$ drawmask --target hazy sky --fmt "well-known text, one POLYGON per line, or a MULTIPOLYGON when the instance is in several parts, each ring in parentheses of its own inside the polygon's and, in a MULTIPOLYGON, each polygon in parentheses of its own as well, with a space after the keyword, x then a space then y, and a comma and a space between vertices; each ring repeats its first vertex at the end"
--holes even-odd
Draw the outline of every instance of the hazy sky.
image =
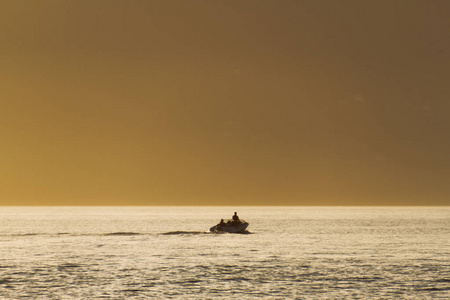
POLYGON ((423 0, 349 1, 226 0, 138 1, 91 0, 55 1, 0 0, 0 204, 9 205, 450 205, 450 1, 423 0))

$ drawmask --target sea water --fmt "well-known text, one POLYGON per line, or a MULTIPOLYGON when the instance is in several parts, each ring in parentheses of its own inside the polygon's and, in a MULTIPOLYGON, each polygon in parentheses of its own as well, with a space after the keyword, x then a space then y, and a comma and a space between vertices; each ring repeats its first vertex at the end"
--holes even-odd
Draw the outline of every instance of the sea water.
POLYGON ((408 207, 404 208, 384 207, 97 207, 0 207, 0 298, 63 299, 123 299, 127 298, 194 299, 245 299, 254 298, 289 299, 332 298, 371 299, 375 298, 450 299, 450 207, 408 207), (208 229, 222 218, 230 218, 234 212, 250 223, 249 234, 213 234, 208 229))

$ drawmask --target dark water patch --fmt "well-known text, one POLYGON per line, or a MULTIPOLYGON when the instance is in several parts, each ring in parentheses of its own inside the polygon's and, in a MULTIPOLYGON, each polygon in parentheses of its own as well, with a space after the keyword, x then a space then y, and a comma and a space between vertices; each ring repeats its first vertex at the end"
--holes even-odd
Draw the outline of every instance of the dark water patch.
POLYGON ((3 278, 5 279, 0 279, 0 284, 7 284, 11 283, 10 279, 8 278, 3 278))
POLYGON ((0 235, 0 236, 5 237, 42 237, 44 236, 51 237, 67 235, 71 235, 75 236, 74 234, 66 233, 18 233, 16 234, 6 234, 0 235))
POLYGON ((4 269, 13 268, 16 266, 6 265, 0 265, 0 269, 4 269))
POLYGON ((142 289, 125 289, 121 291, 124 292, 129 292, 133 293, 146 291, 142 289))
POLYGON ((198 254, 198 256, 215 256, 218 254, 216 253, 202 253, 198 254))
POLYGON ((189 280, 185 280, 181 282, 178 283, 185 285, 188 285, 200 283, 203 281, 196 279, 187 279, 189 280))
POLYGON ((0 236, 7 237, 24 237, 33 236, 42 235, 46 235, 46 234, 30 233, 20 233, 18 234, 6 234, 0 235, 0 236))
POLYGON ((181 294, 177 292, 170 291, 168 292, 164 292, 163 295, 166 296, 172 297, 173 296, 177 296, 181 295, 181 294))
POLYGON ((435 280, 435 282, 439 282, 450 283, 450 278, 441 278, 443 279, 439 279, 435 280))
POLYGON ((140 235, 140 233, 132 232, 115 232, 111 233, 107 233, 103 235, 105 236, 129 236, 140 235))
POLYGON ((74 269, 82 267, 83 266, 78 264, 72 263, 66 263, 64 264, 58 265, 57 268, 60 272, 61 271, 67 270, 74 269))
POLYGON ((189 270, 194 269, 207 270, 211 269, 211 266, 199 265, 195 266, 191 268, 189 268, 189 270))
MULTIPOLYGON (((273 297, 273 293, 259 292, 254 292, 248 291, 244 293, 250 295, 253 297, 258 297, 265 298, 269 297, 271 298, 273 297)), ((281 299, 282 298, 274 297, 277 299, 281 299)))
POLYGON ((300 277, 321 277, 326 276, 326 274, 319 272, 311 272, 307 273, 303 273, 298 275, 300 277))
POLYGON ((35 267, 37 268, 33 268, 33 273, 35 273, 48 272, 48 269, 43 268, 39 267, 35 267))
POLYGON ((33 275, 33 273, 31 273, 24 271, 15 271, 17 272, 13 272, 9 274, 13 275, 26 276, 33 275))
POLYGON ((362 276, 360 277, 343 278, 351 282, 372 282, 384 279, 381 277, 375 276, 371 277, 365 276, 362 276))
MULTIPOLYGON (((266 258, 268 259, 259 260, 258 262, 263 264, 268 263, 275 263, 281 261, 277 258, 266 258)), ((272 265, 270 266, 273 267, 280 267, 276 265, 274 265, 276 266, 272 265)))
POLYGON ((252 279, 244 277, 231 277, 227 278, 222 279, 224 280, 231 281, 235 281, 239 282, 244 281, 251 281, 252 279))
POLYGON ((134 268, 125 268, 118 270, 122 272, 133 271, 137 271, 140 269, 134 268))
POLYGON ((217 265, 218 268, 233 269, 239 266, 233 265, 224 264, 222 265, 217 265))
POLYGON ((310 254, 314 255, 338 255, 341 253, 333 252, 314 252, 310 254))
POLYGON ((434 287, 430 287, 428 288, 421 288, 417 290, 420 291, 445 291, 450 290, 450 288, 442 288, 434 287))
POLYGON ((170 232, 160 233, 160 235, 194 235, 205 234, 209 234, 208 232, 196 231, 172 231, 170 232))
POLYGON ((299 265, 295 267, 298 269, 307 269, 312 267, 308 265, 307 265, 299 265))

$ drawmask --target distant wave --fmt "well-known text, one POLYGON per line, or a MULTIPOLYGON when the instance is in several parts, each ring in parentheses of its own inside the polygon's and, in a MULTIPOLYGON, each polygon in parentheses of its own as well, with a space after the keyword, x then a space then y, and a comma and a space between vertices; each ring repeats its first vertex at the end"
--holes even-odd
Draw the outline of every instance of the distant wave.
POLYGON ((127 236, 136 235, 140 235, 140 233, 132 232, 114 232, 112 233, 107 233, 103 235, 108 236, 127 236))
MULTIPOLYGON (((160 235, 191 235, 208 234, 212 234, 212 233, 211 232, 199 231, 172 231, 170 232, 160 233, 160 235)), ((239 233, 235 233, 219 232, 214 232, 213 234, 215 234, 254 234, 248 231, 244 231, 246 232, 239 233)))
POLYGON ((0 234, 0 236, 7 237, 24 237, 45 236, 94 236, 98 235, 103 236, 126 236, 141 235, 141 233, 133 232, 123 232, 101 233, 94 233, 90 234, 82 233, 83 234, 77 233, 71 233, 63 232, 61 233, 30 233, 8 234, 0 234))
POLYGON ((19 233, 15 234, 1 234, 0 236, 5 237, 22 237, 35 236, 44 235, 48 235, 50 234, 42 233, 19 233))
POLYGON ((82 265, 73 263, 65 263, 57 266, 58 270, 61 270, 59 271, 66 269, 77 268, 82 267, 82 265))
MULTIPOLYGON (((28 237, 51 236, 59 237, 66 236, 125 236, 148 235, 154 235, 151 233, 127 232, 122 232, 118 232, 100 233, 69 233, 65 232, 55 233, 30 233, 8 234, 0 234, 0 236, 7 237, 28 237)), ((207 231, 172 231, 157 234, 155 235, 193 235, 212 234, 211 232, 207 231)), ((242 233, 231 233, 234 234, 253 234, 252 232, 246 231, 242 233)), ((224 232, 214 232, 213 234, 231 234, 224 232)))
POLYGON ((24 234, 20 234, 10 235, 13 236, 31 236, 44 235, 48 235, 46 234, 30 233, 22 233, 24 234))

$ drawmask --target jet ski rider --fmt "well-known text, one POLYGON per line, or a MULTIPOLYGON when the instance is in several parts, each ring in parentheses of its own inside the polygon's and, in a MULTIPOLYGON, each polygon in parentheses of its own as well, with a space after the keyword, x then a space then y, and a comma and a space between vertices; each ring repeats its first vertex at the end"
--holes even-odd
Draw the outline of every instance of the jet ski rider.
POLYGON ((239 223, 240 221, 239 217, 237 216, 237 212, 234 212, 234 214, 232 218, 234 223, 239 223))

